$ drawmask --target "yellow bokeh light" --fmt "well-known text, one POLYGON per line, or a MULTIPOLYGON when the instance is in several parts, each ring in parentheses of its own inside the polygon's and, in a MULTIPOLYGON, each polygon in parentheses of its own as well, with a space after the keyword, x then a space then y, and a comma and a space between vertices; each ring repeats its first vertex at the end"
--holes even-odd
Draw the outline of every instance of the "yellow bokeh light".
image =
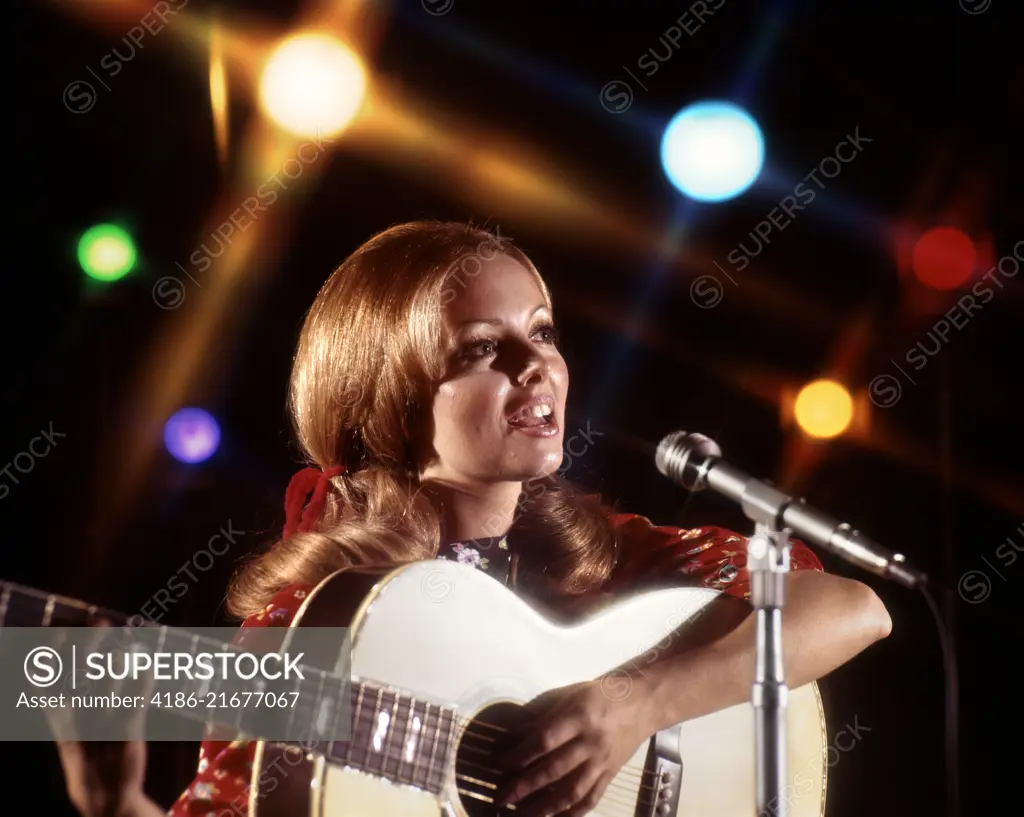
POLYGON ((260 99, 263 109, 281 127, 299 137, 335 136, 346 128, 358 113, 366 92, 366 72, 360 59, 348 45, 328 35, 316 33, 289 36, 273 50, 263 69, 260 81, 260 99))
POLYGON ((849 426, 853 418, 853 401, 851 395, 842 385, 830 380, 817 380, 805 386, 797 395, 794 406, 795 419, 804 432, 811 436, 819 438, 832 438, 844 432, 849 426))

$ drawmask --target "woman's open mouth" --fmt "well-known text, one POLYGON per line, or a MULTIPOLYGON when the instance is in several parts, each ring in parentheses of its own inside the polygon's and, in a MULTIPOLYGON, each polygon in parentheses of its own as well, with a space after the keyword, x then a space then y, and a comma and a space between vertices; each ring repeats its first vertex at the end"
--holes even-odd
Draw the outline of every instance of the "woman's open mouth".
POLYGON ((541 401, 534 401, 521 409, 508 419, 508 424, 515 430, 530 436, 541 437, 550 437, 558 434, 558 426, 554 416, 553 406, 549 402, 541 401))

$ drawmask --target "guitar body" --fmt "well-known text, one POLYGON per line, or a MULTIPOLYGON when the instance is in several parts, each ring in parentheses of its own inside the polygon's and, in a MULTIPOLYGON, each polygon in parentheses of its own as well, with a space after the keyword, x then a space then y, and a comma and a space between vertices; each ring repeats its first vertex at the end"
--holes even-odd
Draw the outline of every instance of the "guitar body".
MULTIPOLYGON (((290 638, 306 627, 350 627, 350 667, 339 652, 306 655, 306 663, 328 671, 349 668, 354 689, 365 683, 396 692, 392 699, 371 695, 353 711, 353 722, 373 724, 374 738, 354 747, 359 768, 324 753, 305 753, 296 746, 259 741, 250 794, 250 817, 479 817, 503 813, 488 802, 500 772, 486 762, 502 734, 513 732, 520 707, 550 689, 599 678, 609 697, 621 699, 630 694, 628 677, 614 670, 661 643, 682 625, 692 622, 720 593, 708 589, 669 588, 643 592, 614 603, 571 624, 557 623, 478 569, 438 559, 389 570, 344 570, 323 581, 304 601, 293 622, 290 638), (426 724, 432 711, 454 711, 458 717, 439 721, 452 734, 452 752, 439 754, 440 771, 419 785, 415 763, 402 765, 405 745, 413 762, 427 757, 426 747, 414 747, 409 726, 426 708, 426 724), (402 710, 397 692, 412 697, 402 710)), ((630 817, 667 814, 682 817, 748 817, 755 813, 754 718, 752 705, 746 703, 675 726, 643 742, 606 790, 592 817, 630 817)), ((824 813, 827 745, 823 712, 815 684, 790 691, 788 710, 787 799, 790 817, 819 817, 824 813)), ((638 659, 632 672, 641 673, 645 665, 638 659)))

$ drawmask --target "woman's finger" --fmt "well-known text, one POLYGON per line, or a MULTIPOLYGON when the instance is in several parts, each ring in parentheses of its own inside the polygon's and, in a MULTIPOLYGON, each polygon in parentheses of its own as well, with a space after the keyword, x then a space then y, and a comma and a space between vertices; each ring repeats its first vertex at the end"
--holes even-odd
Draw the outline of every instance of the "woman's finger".
POLYGON ((589 797, 601 775, 601 768, 595 768, 593 764, 584 764, 578 766, 567 775, 539 790, 531 796, 525 798, 516 804, 516 814, 525 817, 545 817, 563 813, 572 809, 589 797))
POLYGON ((597 807, 610 781, 614 778, 614 774, 606 772, 599 775, 596 782, 583 797, 570 808, 558 814, 557 817, 585 817, 597 807))
POLYGON ((499 789, 496 794, 498 805, 504 806, 524 799, 535 792, 553 784, 571 774, 577 767, 586 762, 590 755, 590 748, 581 740, 574 740, 551 753, 547 753, 536 762, 499 789))
POLYGON ((506 754, 502 761, 502 767, 511 773, 527 767, 570 741, 579 734, 579 727, 572 718, 553 714, 546 724, 535 731, 531 730, 527 737, 506 754))

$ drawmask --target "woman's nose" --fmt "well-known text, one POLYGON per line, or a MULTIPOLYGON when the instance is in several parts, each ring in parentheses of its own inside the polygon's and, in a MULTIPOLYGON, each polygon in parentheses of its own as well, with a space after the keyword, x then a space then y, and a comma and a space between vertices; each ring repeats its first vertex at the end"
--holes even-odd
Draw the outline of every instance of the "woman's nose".
POLYGON ((531 354, 524 363, 517 379, 520 386, 524 386, 533 383, 543 382, 548 373, 548 368, 546 363, 540 355, 531 354))

